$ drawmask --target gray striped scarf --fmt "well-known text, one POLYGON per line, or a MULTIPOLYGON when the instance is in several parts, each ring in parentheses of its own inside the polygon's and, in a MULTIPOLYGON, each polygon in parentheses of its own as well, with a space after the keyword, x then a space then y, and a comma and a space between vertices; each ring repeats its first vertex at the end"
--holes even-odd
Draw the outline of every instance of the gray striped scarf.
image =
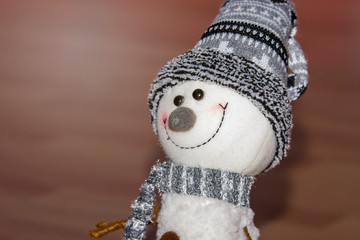
POLYGON ((177 165, 172 162, 166 162, 162 163, 158 163, 152 167, 149 177, 142 186, 138 197, 131 206, 132 212, 125 226, 125 230, 124 239, 129 240, 140 240, 145 238, 146 225, 151 221, 151 216, 153 211, 153 207, 155 188, 157 188, 160 194, 165 193, 176 193, 184 195, 191 195, 219 199, 233 204, 239 207, 249 207, 249 196, 252 185, 254 181, 254 177, 241 175, 237 173, 212 169, 192 167, 177 165))

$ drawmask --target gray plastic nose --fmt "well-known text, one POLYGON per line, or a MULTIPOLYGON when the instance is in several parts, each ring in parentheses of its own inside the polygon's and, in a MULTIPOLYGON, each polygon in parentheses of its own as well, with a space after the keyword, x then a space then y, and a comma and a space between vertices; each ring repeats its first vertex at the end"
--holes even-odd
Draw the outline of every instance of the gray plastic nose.
POLYGON ((194 112, 189 108, 183 107, 179 107, 170 114, 169 119, 169 124, 168 122, 169 127, 172 131, 179 132, 184 132, 190 130, 194 125, 196 121, 196 116, 194 112))

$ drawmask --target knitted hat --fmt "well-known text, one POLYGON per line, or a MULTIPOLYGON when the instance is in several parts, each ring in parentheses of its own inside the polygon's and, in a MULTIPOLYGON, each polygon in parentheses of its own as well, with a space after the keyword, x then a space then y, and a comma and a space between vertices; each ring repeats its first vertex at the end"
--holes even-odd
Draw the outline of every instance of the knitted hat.
POLYGON ((175 58, 164 66, 152 84, 148 98, 153 128, 156 133, 157 109, 160 101, 167 89, 185 81, 202 81, 211 82, 231 88, 249 99, 267 118, 270 122, 276 135, 277 146, 275 157, 266 169, 276 166, 286 155, 290 142, 290 134, 292 126, 291 107, 290 102, 297 99, 305 90, 307 85, 307 64, 303 53, 298 43, 293 38, 296 32, 297 19, 293 4, 284 0, 228 0, 222 6, 220 12, 210 27, 206 30, 201 39, 193 49, 175 58))

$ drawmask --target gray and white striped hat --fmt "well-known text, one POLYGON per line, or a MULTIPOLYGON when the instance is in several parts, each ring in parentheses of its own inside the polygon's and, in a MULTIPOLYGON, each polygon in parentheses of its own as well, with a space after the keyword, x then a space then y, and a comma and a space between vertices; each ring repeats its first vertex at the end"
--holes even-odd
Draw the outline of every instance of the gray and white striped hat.
POLYGON ((275 166, 285 157, 290 145, 290 134, 292 126, 291 106, 290 102, 296 100, 305 90, 308 82, 307 63, 301 48, 294 38, 297 28, 297 17, 292 3, 285 0, 228 0, 222 6, 218 15, 193 49, 173 59, 162 68, 151 87, 148 99, 151 115, 151 119, 154 131, 157 132, 156 125, 158 104, 167 89, 181 82, 194 80, 212 82, 232 88, 253 102, 267 118, 273 126, 277 141, 277 150, 274 158, 267 168, 269 169, 275 166))

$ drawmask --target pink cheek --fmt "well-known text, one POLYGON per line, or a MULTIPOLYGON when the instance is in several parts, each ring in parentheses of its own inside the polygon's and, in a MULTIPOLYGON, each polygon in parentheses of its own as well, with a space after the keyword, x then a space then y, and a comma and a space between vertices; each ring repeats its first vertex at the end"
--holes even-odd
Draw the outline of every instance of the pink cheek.
POLYGON ((223 112, 223 108, 219 105, 219 103, 216 104, 211 107, 211 112, 215 114, 218 114, 219 112, 223 112))
POLYGON ((166 128, 167 124, 168 117, 168 113, 163 113, 161 119, 161 126, 164 128, 166 128))

